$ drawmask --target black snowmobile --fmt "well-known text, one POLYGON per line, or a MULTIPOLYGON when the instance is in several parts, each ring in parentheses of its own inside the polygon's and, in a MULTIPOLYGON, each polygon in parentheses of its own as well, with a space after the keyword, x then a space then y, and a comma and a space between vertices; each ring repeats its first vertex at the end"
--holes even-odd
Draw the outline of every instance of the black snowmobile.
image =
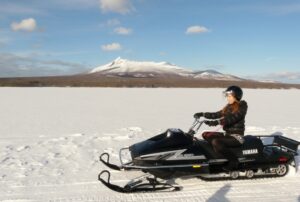
POLYGON ((109 163, 109 153, 103 153, 100 157, 100 161, 110 168, 116 170, 139 170, 148 174, 132 180, 123 187, 118 186, 110 183, 110 172, 107 170, 102 171, 98 177, 99 181, 112 190, 125 193, 155 191, 180 191, 182 187, 165 182, 161 182, 158 179, 168 180, 180 177, 198 177, 202 179, 215 179, 219 177, 228 177, 234 179, 241 177, 246 178, 251 178, 259 176, 283 176, 287 174, 290 165, 295 166, 295 157, 297 153, 299 142, 289 138, 278 135, 262 136, 252 136, 250 135, 244 136, 245 140, 243 145, 232 149, 239 158, 239 164, 237 170, 229 172, 224 171, 222 167, 229 161, 215 152, 207 141, 198 139, 194 136, 204 122, 196 119, 190 130, 186 133, 179 129, 169 129, 165 132, 142 142, 134 144, 128 148, 122 148, 119 153, 120 161, 121 165, 119 166, 109 163), (122 157, 126 151, 130 153, 131 161, 125 163, 122 157), (106 181, 102 176, 107 174, 106 181))

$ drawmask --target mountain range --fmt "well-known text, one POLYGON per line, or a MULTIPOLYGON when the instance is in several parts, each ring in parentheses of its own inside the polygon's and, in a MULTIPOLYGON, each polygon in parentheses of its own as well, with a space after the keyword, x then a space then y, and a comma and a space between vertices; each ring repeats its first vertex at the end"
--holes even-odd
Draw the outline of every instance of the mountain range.
POLYGON ((63 87, 147 87, 154 88, 158 87, 171 88, 225 88, 231 85, 238 85, 244 88, 270 88, 283 89, 295 88, 300 89, 300 84, 289 84, 270 81, 260 81, 241 78, 230 74, 224 74, 214 70, 195 71, 166 62, 133 61, 125 59, 119 57, 109 63, 79 74, 59 76, 22 77, 6 78, 0 78, 0 86, 10 86, 33 87, 31 86, 40 87, 48 86, 63 87))
POLYGON ((228 74, 223 74, 219 72, 214 70, 194 71, 166 62, 150 62, 146 61, 144 62, 136 61, 132 61, 118 57, 118 58, 111 62, 107 64, 97 67, 86 73, 87 74, 96 76, 96 75, 100 76, 111 77, 119 77, 142 78, 158 78, 179 77, 194 79, 207 79, 220 80, 239 81, 246 80, 236 76, 228 74))

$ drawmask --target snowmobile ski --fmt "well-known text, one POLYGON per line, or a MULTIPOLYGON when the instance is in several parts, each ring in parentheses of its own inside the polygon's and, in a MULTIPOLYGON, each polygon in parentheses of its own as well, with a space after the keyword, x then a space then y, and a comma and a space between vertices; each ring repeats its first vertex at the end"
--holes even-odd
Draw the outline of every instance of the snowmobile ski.
POLYGON ((108 153, 104 153, 100 155, 99 160, 108 167, 114 170, 121 170, 124 169, 120 166, 115 165, 110 163, 109 161, 110 157, 108 153), (104 156, 106 156, 106 160, 104 160, 104 156))
POLYGON ((110 179, 111 174, 108 170, 104 170, 99 174, 98 179, 101 182, 107 187, 112 190, 118 192, 123 193, 127 193, 148 192, 152 192, 165 191, 163 192, 169 191, 167 192, 179 191, 183 188, 179 186, 175 186, 168 183, 162 183, 158 181, 154 176, 154 178, 148 177, 148 175, 137 178, 133 180, 132 180, 123 187, 121 187, 117 185, 111 184, 110 179), (104 180, 102 177, 103 174, 107 173, 107 180, 104 180))

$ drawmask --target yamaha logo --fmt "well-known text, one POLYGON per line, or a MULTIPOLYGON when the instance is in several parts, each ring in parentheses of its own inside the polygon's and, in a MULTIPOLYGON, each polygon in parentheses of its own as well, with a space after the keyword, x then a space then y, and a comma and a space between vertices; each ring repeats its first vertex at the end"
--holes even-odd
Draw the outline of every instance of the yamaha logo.
POLYGON ((247 155, 256 154, 258 153, 258 150, 256 149, 248 149, 250 150, 245 150, 241 151, 243 152, 243 155, 247 155))

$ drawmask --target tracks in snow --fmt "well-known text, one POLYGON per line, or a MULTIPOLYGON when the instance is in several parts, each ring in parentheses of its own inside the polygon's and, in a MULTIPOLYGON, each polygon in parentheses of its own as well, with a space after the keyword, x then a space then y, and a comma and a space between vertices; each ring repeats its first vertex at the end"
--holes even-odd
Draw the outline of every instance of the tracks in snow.
MULTIPOLYGON (((96 201, 170 201, 239 201, 243 200, 250 201, 297 201, 300 197, 300 179, 297 175, 296 177, 271 178, 265 179, 241 180, 230 180, 211 182, 203 181, 195 178, 187 180, 177 180, 177 183, 183 186, 185 188, 180 192, 154 193, 124 194, 116 193, 103 187, 100 183, 96 181, 71 183, 65 184, 45 184, 37 186, 12 186, 13 192, 2 193, 0 197, 0 201, 96 201)), ((117 181, 120 183, 125 183, 124 179, 117 181)), ((1 188, 3 188, 3 184, 1 182, 1 188)))

